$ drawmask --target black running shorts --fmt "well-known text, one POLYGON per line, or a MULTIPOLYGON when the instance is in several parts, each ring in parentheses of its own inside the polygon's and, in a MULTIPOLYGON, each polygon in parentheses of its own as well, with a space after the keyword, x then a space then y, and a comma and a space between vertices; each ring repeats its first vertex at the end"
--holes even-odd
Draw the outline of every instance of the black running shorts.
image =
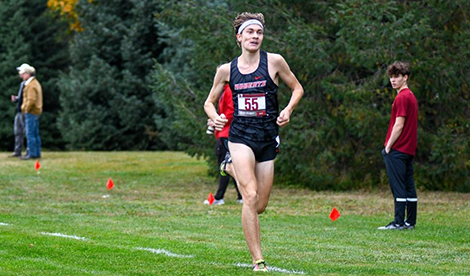
POLYGON ((263 162, 273 160, 275 159, 279 150, 280 139, 278 135, 275 140, 265 142, 263 141, 251 141, 243 138, 231 136, 229 139, 230 142, 243 144, 251 148, 255 156, 255 160, 258 162, 263 162))

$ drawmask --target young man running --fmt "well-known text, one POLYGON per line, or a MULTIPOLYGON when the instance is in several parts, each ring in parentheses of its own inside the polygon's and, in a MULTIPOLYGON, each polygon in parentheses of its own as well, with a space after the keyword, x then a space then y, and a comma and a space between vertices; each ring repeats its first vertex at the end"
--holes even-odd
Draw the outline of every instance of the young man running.
POLYGON ((417 211, 417 197, 413 175, 413 161, 417 146, 418 112, 418 104, 416 98, 407 85, 410 73, 408 64, 401 62, 396 62, 388 67, 388 75, 393 88, 397 90, 397 95, 393 103, 389 127, 385 142, 385 147, 382 152, 392 193, 394 197, 395 213, 395 219, 387 225, 377 228, 380 230, 391 230, 414 229, 416 223, 417 211), (405 221, 405 209, 407 214, 405 221))
POLYGON ((234 26, 237 42, 241 49, 241 55, 229 63, 223 65, 218 69, 214 78, 213 85, 204 106, 205 111, 210 119, 215 123, 217 129, 221 130, 228 121, 217 114, 215 105, 226 83, 228 82, 233 93, 234 115, 229 135, 229 148, 231 155, 234 169, 243 196, 242 219, 242 227, 247 244, 251 254, 255 271, 268 271, 261 252, 260 224, 258 215, 264 212, 267 206, 273 182, 274 172, 274 162, 280 141, 278 135, 278 126, 283 127, 289 123, 291 114, 303 95, 303 89, 282 55, 261 51, 265 26, 263 15, 259 13, 255 14, 244 12, 235 17, 234 26), (277 92, 279 77, 283 80, 292 91, 292 96, 287 106, 279 114, 278 107, 277 92))

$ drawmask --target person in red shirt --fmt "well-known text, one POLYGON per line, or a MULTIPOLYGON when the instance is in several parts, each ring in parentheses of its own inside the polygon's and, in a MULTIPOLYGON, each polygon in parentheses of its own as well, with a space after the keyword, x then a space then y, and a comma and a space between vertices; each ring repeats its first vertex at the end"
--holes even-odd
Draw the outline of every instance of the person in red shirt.
MULTIPOLYGON (((225 114, 224 115, 228 121, 220 131, 216 130, 214 132, 215 138, 217 139, 215 152, 218 158, 218 163, 219 165, 224 161, 227 154, 227 148, 226 146, 228 141, 230 126, 233 119, 234 107, 233 108, 232 92, 228 84, 226 84, 223 89, 223 91, 219 99, 218 106, 219 115, 225 114)), ((224 198, 225 193, 230 181, 232 177, 226 174, 224 175, 221 174, 219 180, 219 186, 217 191, 214 197, 215 201, 214 200, 213 205, 221 205, 225 203, 224 198)), ((242 197, 238 189, 237 185, 236 178, 233 178, 233 182, 235 186, 238 195, 237 200, 238 203, 243 203, 242 197)), ((208 125, 214 127, 215 125, 209 118, 208 125)), ((204 200, 204 204, 209 204, 208 200, 204 200)))
POLYGON ((410 73, 409 65, 405 62, 397 61, 389 66, 387 73, 393 88, 397 90, 397 95, 393 103, 389 127, 384 146, 385 147, 382 152, 392 193, 394 197, 395 213, 395 219, 387 225, 377 228, 380 230, 390 230, 415 229, 417 213, 417 197, 413 175, 413 160, 416 152, 417 144, 418 114, 418 103, 415 96, 408 87, 407 83, 410 73), (405 218, 405 210, 406 212, 406 221, 405 218))

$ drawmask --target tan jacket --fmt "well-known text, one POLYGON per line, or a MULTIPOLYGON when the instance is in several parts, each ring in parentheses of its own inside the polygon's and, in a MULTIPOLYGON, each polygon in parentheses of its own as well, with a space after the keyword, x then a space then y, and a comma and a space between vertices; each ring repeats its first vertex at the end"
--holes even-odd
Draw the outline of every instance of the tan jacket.
POLYGON ((23 94, 23 103, 21 107, 22 112, 36 115, 40 115, 42 113, 43 103, 43 99, 42 88, 40 84, 35 77, 30 83, 24 87, 23 94))

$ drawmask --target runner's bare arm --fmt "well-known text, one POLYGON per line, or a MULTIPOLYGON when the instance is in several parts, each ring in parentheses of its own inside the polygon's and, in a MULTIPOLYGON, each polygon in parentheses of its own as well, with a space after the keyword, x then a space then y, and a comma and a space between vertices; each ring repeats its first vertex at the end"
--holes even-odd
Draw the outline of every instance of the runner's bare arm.
POLYGON ((215 106, 223 90, 224 85, 229 81, 230 69, 230 63, 226 63, 219 67, 214 78, 212 87, 208 96, 204 104, 204 109, 207 115, 215 124, 215 128, 220 131, 228 120, 219 116, 215 106))
POLYGON ((304 93, 303 87, 290 69, 290 67, 282 56, 277 54, 271 54, 270 58, 273 62, 274 69, 277 69, 277 73, 282 80, 292 91, 292 95, 290 100, 287 106, 281 111, 279 116, 277 120, 278 125, 282 127, 288 124, 290 120, 290 116, 302 97, 304 93))

